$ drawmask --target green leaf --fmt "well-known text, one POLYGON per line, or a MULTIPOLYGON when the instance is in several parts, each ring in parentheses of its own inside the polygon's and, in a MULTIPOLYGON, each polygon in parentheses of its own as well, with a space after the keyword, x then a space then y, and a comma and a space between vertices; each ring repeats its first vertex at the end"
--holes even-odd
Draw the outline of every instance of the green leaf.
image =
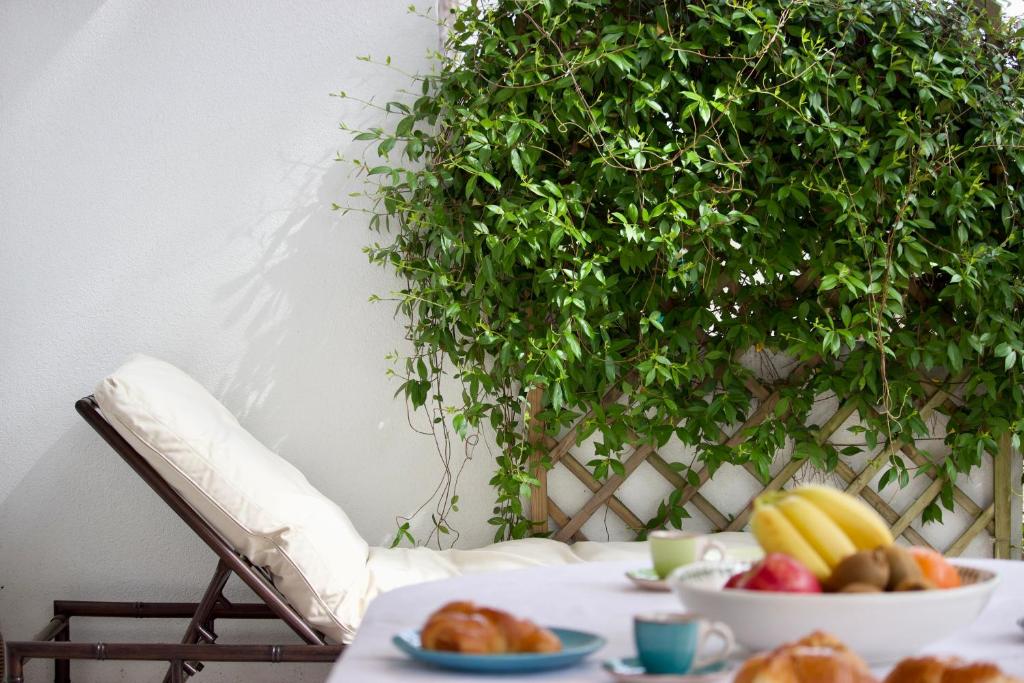
POLYGON ((790 398, 785 396, 780 398, 776 404, 774 409, 774 413, 777 417, 781 417, 786 414, 789 409, 790 405, 790 398))
POLYGON ((628 61, 619 54, 612 52, 606 53, 606 57, 622 71, 628 73, 632 71, 632 68, 628 61))
POLYGON ((457 413, 453 418, 453 427, 460 438, 465 439, 468 432, 468 423, 463 413, 457 413))
POLYGON ((398 138, 406 137, 411 133, 416 121, 415 115, 410 115, 403 118, 396 127, 395 134, 398 138))
POLYGON ((711 116, 710 106, 708 105, 707 101, 703 100, 698 104, 699 113, 702 120, 705 124, 709 123, 711 116))
POLYGON ((510 156, 511 165, 517 174, 522 177, 525 177, 521 158, 519 152, 516 150, 512 150, 510 156))
POLYGON ((489 173, 485 172, 481 172, 479 175, 490 185, 497 190, 501 190, 501 182, 494 176, 489 173))
POLYGON ((582 351, 580 345, 575 336, 570 333, 565 335, 565 340, 573 356, 577 358, 582 358, 582 351))
POLYGON ((953 371, 958 372, 963 368, 963 360, 959 348, 955 342, 951 341, 947 344, 947 356, 950 363, 950 367, 953 371))

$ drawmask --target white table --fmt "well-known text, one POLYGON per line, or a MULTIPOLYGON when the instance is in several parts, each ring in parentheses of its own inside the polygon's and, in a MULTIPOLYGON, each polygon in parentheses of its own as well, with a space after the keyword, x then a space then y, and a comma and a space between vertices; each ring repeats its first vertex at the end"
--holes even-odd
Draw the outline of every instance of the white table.
MULTIPOLYGON (((353 644, 345 651, 330 673, 328 683, 426 682, 445 681, 505 683, 553 681, 570 682, 612 681, 599 665, 604 659, 633 655, 632 615, 646 611, 681 609, 674 595, 635 590, 623 574, 627 569, 635 568, 636 563, 610 562, 535 568, 498 573, 477 574, 405 587, 378 597, 372 604, 353 644), (432 669, 411 661, 390 642, 394 633, 421 625, 429 614, 447 601, 467 599, 500 608, 543 624, 593 631, 607 638, 608 644, 579 667, 540 674, 489 676, 432 669)), ((996 661, 1005 672, 1024 677, 1024 632, 1015 622, 1024 615, 1024 562, 976 561, 969 564, 996 571, 1002 580, 988 607, 973 625, 928 648, 927 652, 959 655, 966 659, 996 661)))

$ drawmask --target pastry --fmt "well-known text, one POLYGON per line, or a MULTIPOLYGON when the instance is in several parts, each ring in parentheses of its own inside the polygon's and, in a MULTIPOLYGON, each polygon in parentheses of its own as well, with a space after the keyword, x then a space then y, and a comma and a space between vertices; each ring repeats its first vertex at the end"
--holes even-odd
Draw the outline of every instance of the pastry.
MULTIPOLYGON (((877 683, 864 661, 831 635, 821 632, 816 632, 796 642, 781 646, 772 651, 756 655, 746 661, 735 677, 735 683, 877 683)), ((882 683, 1024 683, 1024 680, 1004 675, 997 665, 981 662, 965 662, 959 658, 926 656, 901 660, 890 672, 882 683)))
POLYGON ((485 607, 480 607, 469 601, 457 601, 445 605, 428 618, 420 634, 421 644, 424 649, 480 654, 543 652, 556 652, 562 650, 561 641, 554 633, 527 620, 517 618, 507 612, 485 607))
POLYGON ((507 651, 507 642, 495 625, 481 616, 456 612, 435 615, 427 621, 420 635, 423 649, 453 651, 467 653, 481 654, 507 651))
POLYGON ((982 662, 969 663, 954 657, 928 657, 923 657, 904 659, 897 664, 882 683, 1021 683, 1021 679, 1007 676, 994 664, 982 662))
POLYGON ((756 655, 745 662, 735 677, 735 683, 822 683, 827 681, 831 683, 877 683, 864 661, 834 637, 822 632, 816 632, 796 642, 781 646, 772 651, 756 655))

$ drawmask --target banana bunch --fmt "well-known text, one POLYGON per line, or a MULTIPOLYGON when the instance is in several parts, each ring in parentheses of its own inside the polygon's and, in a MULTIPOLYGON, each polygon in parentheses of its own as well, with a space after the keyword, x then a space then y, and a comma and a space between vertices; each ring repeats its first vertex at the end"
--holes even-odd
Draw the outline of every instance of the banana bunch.
POLYGON ((756 499, 750 524, 753 534, 766 553, 777 552, 789 555, 803 564, 822 581, 829 577, 834 567, 845 557, 859 550, 868 550, 892 544, 894 539, 884 520, 864 502, 844 492, 825 486, 807 485, 788 491, 763 494, 756 499))

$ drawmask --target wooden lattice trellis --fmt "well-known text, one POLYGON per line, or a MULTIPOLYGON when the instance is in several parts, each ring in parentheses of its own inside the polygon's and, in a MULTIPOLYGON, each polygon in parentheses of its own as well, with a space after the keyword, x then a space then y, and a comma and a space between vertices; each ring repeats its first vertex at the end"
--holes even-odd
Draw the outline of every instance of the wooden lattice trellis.
MULTIPOLYGON (((642 530, 645 522, 616 495, 623 483, 645 461, 681 494, 681 503, 693 505, 717 531, 738 531, 746 527, 753 506, 752 496, 732 518, 721 512, 700 490, 710 478, 706 464, 696 471, 700 483, 691 486, 651 444, 636 444, 623 458, 624 472, 599 481, 573 452, 579 429, 587 414, 557 439, 546 434, 537 420, 531 420, 526 438, 535 446, 532 467, 540 483, 530 502, 531 519, 536 520, 538 532, 550 532, 550 523, 554 522, 552 537, 560 541, 587 540, 581 527, 604 506, 631 530, 642 530), (570 513, 557 504, 548 486, 548 470, 541 464, 546 455, 552 467, 564 467, 593 494, 577 511, 570 513)), ((959 486, 954 486, 954 502, 972 521, 949 546, 936 549, 950 556, 960 555, 974 538, 985 531, 994 539, 991 556, 1002 558, 1021 558, 1022 507, 1020 494, 1021 476, 1021 457, 1004 438, 992 464, 992 503, 982 508, 959 486)), ((928 464, 927 458, 914 443, 897 440, 887 444, 858 471, 841 458, 833 474, 849 493, 859 495, 886 519, 895 535, 915 545, 935 546, 911 525, 939 494, 943 483, 935 478, 905 509, 897 510, 869 485, 892 453, 899 452, 917 466, 928 464)), ((721 433, 720 444, 734 447, 745 441, 747 432, 771 416, 780 397, 781 386, 772 390, 752 378, 745 383, 752 399, 752 409, 745 421, 731 434, 721 433)), ((951 392, 925 379, 921 380, 926 399, 918 410, 923 421, 939 411, 947 415, 962 408, 964 402, 958 395, 967 373, 950 380, 951 392)), ((818 427, 814 440, 823 445, 854 413, 865 410, 850 400, 839 400, 838 408, 818 427)), ((794 459, 785 464, 758 492, 779 490, 791 482, 807 461, 794 459)), ((822 361, 818 357, 798 365, 790 374, 786 384, 797 382, 822 361)), ((530 415, 540 413, 542 390, 534 389, 528 396, 530 415)), ((606 406, 622 398, 619 390, 611 390, 601 401, 606 406)), ((762 481, 753 464, 743 466, 758 482, 762 481)))

